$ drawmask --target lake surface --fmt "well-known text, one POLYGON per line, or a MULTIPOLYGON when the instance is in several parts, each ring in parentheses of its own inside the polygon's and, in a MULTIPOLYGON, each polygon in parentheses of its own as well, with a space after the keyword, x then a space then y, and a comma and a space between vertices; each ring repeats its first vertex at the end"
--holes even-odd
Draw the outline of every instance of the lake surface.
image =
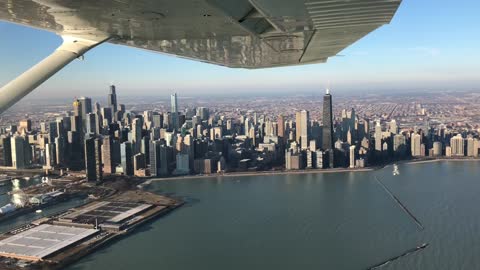
POLYGON ((140 228, 133 234, 114 243, 85 258, 67 269, 73 270, 120 269, 166 269, 170 270, 203 269, 233 270, 256 269, 366 269, 424 243, 430 243, 429 247, 381 267, 380 269, 480 269, 480 162, 448 162, 399 165, 400 176, 392 176, 392 166, 377 171, 323 174, 231 177, 225 178, 194 179, 154 182, 147 188, 151 191, 185 198, 189 203, 170 214, 140 228), (375 180, 376 175, 421 222, 425 228, 422 232, 413 221, 375 180))
MULTIPOLYGON (((5 232, 11 230, 11 229, 30 222, 36 219, 38 219, 44 216, 52 215, 58 212, 64 211, 68 209, 79 205, 84 203, 84 199, 78 198, 73 198, 73 199, 60 203, 56 205, 52 205, 42 209, 42 213, 31 212, 23 215, 7 219, 0 222, 0 232, 5 232)), ((11 203, 14 196, 17 196, 16 201, 19 201, 22 196, 21 193, 15 193, 18 195, 12 195, 12 192, 19 189, 35 185, 41 184, 41 178, 37 177, 36 178, 32 177, 31 179, 27 180, 20 178, 15 179, 17 180, 4 182, 0 187, 0 206, 3 206, 9 203, 11 203)), ((22 197, 25 199, 25 196, 22 197)))

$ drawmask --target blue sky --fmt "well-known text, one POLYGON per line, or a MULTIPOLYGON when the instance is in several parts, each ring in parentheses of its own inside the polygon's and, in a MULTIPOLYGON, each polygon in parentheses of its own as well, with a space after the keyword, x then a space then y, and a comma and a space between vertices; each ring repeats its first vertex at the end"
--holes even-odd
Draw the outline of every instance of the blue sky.
MULTIPOLYGON (((257 93, 322 91, 328 85, 339 91, 407 90, 480 90, 480 55, 477 50, 480 46, 480 2, 475 0, 452 1, 442 0, 404 0, 392 22, 369 35, 340 53, 343 57, 334 57, 324 64, 256 70, 231 69, 117 45, 103 44, 85 55, 85 61, 75 61, 37 89, 31 96, 37 97, 85 95, 98 96, 106 92, 109 84, 114 81, 122 95, 166 95, 176 90, 180 95, 253 92, 257 93)), ((7 23, 0 22, 0 85, 3 85, 48 55, 61 43, 61 39, 52 33, 7 23)))

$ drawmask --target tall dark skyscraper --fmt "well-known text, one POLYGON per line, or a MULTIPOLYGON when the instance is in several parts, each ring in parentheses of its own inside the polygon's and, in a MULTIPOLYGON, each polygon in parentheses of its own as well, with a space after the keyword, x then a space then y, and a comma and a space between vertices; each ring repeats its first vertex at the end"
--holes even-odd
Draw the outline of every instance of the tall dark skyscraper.
POLYGON ((134 174, 133 169, 133 156, 132 143, 130 142, 125 142, 120 145, 121 167, 122 165, 124 175, 132 176, 134 174))
POLYGON ((113 156, 112 152, 113 150, 113 144, 112 137, 111 137, 107 135, 103 137, 102 151, 102 155, 103 169, 104 173, 110 174, 115 173, 115 167, 114 167, 112 158, 113 156))
POLYGON ((149 159, 150 163, 150 175, 153 176, 160 176, 160 148, 161 142, 159 141, 155 141, 151 140, 150 143, 149 155, 150 155, 149 159))
POLYGON ((171 112, 173 113, 177 113, 178 111, 177 94, 175 93, 171 95, 171 112))
POLYGON ((332 169, 333 166, 333 151, 334 147, 333 134, 334 136, 333 128, 333 124, 332 101, 332 97, 330 93, 329 89, 327 89, 323 99, 323 123, 322 136, 323 134, 322 146, 323 150, 329 150, 329 164, 332 169))
POLYGON ((87 97, 82 97, 77 100, 79 101, 81 106, 82 118, 85 119, 86 119, 86 115, 92 112, 92 102, 91 98, 87 97))
POLYGON ((102 141, 97 138, 91 137, 86 139, 85 140, 85 164, 87 180, 90 181, 98 181, 102 180, 102 166, 101 147, 102 141))
POLYGON ((173 130, 178 130, 179 126, 179 116, 178 111, 177 94, 175 93, 171 95, 171 106, 172 124, 173 130))
POLYGON ((12 166, 12 156, 11 141, 10 137, 4 137, 6 138, 2 138, 3 152, 3 166, 12 166))
POLYGON ((113 114, 117 111, 117 102, 116 89, 115 85, 111 85, 110 88, 110 92, 108 95, 108 106, 113 109, 112 110, 113 114))

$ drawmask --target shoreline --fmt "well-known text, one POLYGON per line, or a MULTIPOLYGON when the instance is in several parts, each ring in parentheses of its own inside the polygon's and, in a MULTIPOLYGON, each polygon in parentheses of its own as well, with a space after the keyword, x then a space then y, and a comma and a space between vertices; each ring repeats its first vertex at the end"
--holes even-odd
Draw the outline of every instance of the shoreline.
POLYGON ((352 169, 347 168, 325 169, 297 170, 289 171, 269 171, 247 172, 236 172, 220 174, 200 175, 193 175, 179 176, 159 178, 152 178, 143 183, 146 184, 153 182, 161 181, 197 179, 214 178, 244 177, 247 176, 265 176, 284 175, 307 174, 337 173, 360 172, 364 172, 373 171, 378 169, 381 167, 368 167, 364 168, 360 168, 352 169))
POLYGON ((480 162, 480 158, 439 158, 429 159, 403 160, 373 167, 357 168, 353 169, 347 168, 323 169, 296 170, 290 171, 269 171, 247 172, 234 172, 221 174, 199 175, 191 175, 167 177, 153 178, 149 178, 139 186, 149 185, 152 182, 186 180, 204 179, 211 178, 226 178, 235 177, 258 176, 290 175, 303 174, 345 173, 352 172, 364 172, 375 171, 396 164, 417 164, 438 162, 447 161, 461 162, 465 161, 472 162, 480 162))
POLYGON ((400 162, 398 163, 403 164, 416 164, 429 163, 446 161, 463 162, 479 162, 480 160, 480 158, 437 158, 433 159, 426 159, 412 160, 408 160, 400 162))

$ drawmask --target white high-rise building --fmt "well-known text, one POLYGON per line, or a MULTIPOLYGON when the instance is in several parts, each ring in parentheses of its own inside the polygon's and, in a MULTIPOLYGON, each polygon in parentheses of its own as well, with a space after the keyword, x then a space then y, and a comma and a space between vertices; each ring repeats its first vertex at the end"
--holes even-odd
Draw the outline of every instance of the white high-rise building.
POLYGON ((353 144, 352 147, 351 145, 349 149, 350 151, 349 155, 350 163, 350 168, 355 168, 355 147, 353 144))
POLYGON ((297 128, 301 129, 300 130, 300 137, 301 147, 302 149, 306 149, 308 148, 309 140, 309 112, 303 109, 300 113, 300 123, 297 123, 297 128))
POLYGON ((390 123, 390 129, 389 131, 394 134, 397 134, 398 132, 398 127, 395 119, 392 119, 390 123))
POLYGON ((375 132, 374 136, 375 142, 375 150, 378 151, 382 151, 382 130, 380 122, 380 120, 378 120, 375 127, 375 132))
POLYGON ((442 143, 437 141, 433 143, 433 155, 436 156, 441 156, 442 154, 442 143))
POLYGON ((475 157, 478 156, 478 139, 473 137, 469 136, 467 140, 467 156, 471 157, 475 157))
POLYGON ((142 132, 142 123, 141 119, 137 118, 134 118, 132 124, 132 137, 133 153, 135 154, 140 153, 142 132))
POLYGON ((250 119, 248 118, 246 118, 244 124, 245 125, 244 130, 246 136, 249 136, 250 129, 251 125, 250 119))
POLYGON ((411 137, 411 153, 413 157, 418 157, 422 155, 421 150, 421 139, 422 139, 420 134, 414 133, 411 137))
POLYGON ((464 140, 460 134, 457 135, 451 138, 450 143, 451 148, 452 156, 464 156, 464 140))

